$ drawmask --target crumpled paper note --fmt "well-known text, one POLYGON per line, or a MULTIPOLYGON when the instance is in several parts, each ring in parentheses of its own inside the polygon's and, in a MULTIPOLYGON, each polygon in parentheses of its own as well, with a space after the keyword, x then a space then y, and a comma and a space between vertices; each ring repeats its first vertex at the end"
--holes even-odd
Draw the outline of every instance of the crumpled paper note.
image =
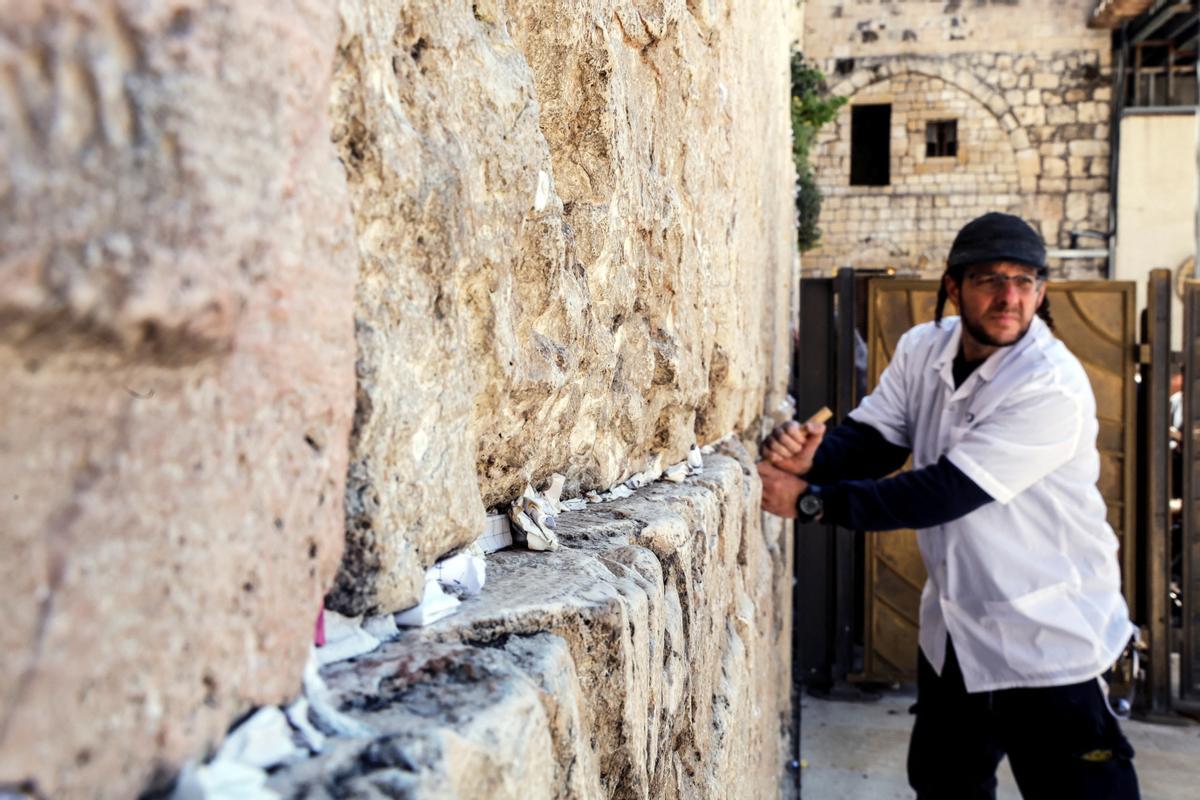
POLYGON ((258 710, 229 733, 212 760, 206 764, 188 763, 181 772, 172 795, 172 800, 222 800, 235 797, 250 800, 265 800, 279 796, 266 787, 268 768, 304 759, 309 754, 295 743, 288 717, 276 706, 267 706, 258 710))
POLYGON ((565 479, 562 475, 554 474, 545 494, 535 491, 529 483, 522 495, 513 502, 509 514, 514 525, 525 537, 526 545, 530 550, 541 551, 550 551, 558 549, 559 543, 556 531, 556 516, 558 512, 558 502, 565 479))
POLYGON ((632 490, 636 490, 656 481, 663 475, 662 460, 662 454, 657 454, 648 460, 646 468, 642 471, 633 475, 624 482, 625 486, 632 490))
POLYGON ((326 608, 325 613, 325 644, 316 650, 320 666, 347 659, 373 651, 380 646, 381 641, 363 628, 361 617, 346 617, 326 608))
POLYGON ((304 753, 296 745, 292 737, 292 729, 284 712, 274 705, 261 708, 230 732, 218 750, 214 761, 234 761, 248 766, 265 769, 303 757, 304 753))
POLYGON ((415 606, 395 615, 395 620, 398 625, 405 627, 422 627, 433 623, 455 612, 460 604, 459 600, 451 595, 446 593, 438 582, 427 575, 421 601, 415 606))
POLYGON ((662 476, 664 480, 675 483, 682 483, 686 477, 690 474, 690 468, 687 462, 681 462, 667 468, 662 476))
POLYGON ((430 568, 429 573, 446 591, 460 598, 476 596, 481 591, 486 581, 486 561, 481 554, 473 552, 469 548, 438 562, 430 568))
POLYGON ((279 794, 266 788, 267 773, 262 769, 231 761, 214 761, 208 764, 189 763, 181 770, 171 796, 172 800, 227 800, 232 797, 241 800, 278 800, 279 794))
POLYGON ((308 701, 312 716, 321 730, 327 734, 350 737, 369 737, 374 735, 374 728, 345 714, 338 710, 331 692, 320 675, 316 647, 310 649, 310 654, 305 666, 303 677, 304 696, 308 701))
POLYGON ((475 542, 484 554, 489 554, 511 546, 514 542, 510 521, 507 515, 500 513, 487 515, 483 534, 475 542))

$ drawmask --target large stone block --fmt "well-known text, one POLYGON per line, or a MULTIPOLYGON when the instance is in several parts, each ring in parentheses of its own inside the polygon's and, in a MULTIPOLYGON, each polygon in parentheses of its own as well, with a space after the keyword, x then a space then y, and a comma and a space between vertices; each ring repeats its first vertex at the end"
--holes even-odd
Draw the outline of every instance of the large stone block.
POLYGON ((339 743, 324 755, 276 774, 270 784, 284 796, 314 798, 361 796, 537 798, 768 798, 778 796, 783 770, 790 658, 790 542, 779 522, 760 525, 758 478, 744 452, 735 447, 731 457, 710 457, 702 476, 686 485, 656 484, 630 498, 561 516, 562 550, 553 553, 503 552, 488 557, 488 585, 456 614, 420 631, 411 631, 372 654, 326 668, 324 674, 341 709, 375 730, 371 738, 339 743))
POLYGON ((609 486, 641 469, 651 452, 679 461, 691 444, 749 428, 784 396, 794 246, 788 93, 787 2, 773 2, 753 15, 709 10, 712 3, 590 1, 565 12, 556 2, 342 0, 343 30, 335 76, 334 135, 347 167, 363 267, 358 296, 358 402, 347 498, 348 555, 329 602, 343 612, 394 611, 417 601, 424 568, 481 532, 484 508, 505 502, 557 470, 567 475, 567 494, 609 486))
POLYGON ((313 619, 341 555, 344 483, 353 400, 353 292, 355 264, 344 179, 330 141, 326 106, 337 19, 321 2, 149 4, 130 2, 7 2, 0 14, 0 403, 0 579, 10 592, 0 644, 0 784, 25 783, 47 797, 131 797, 211 742, 250 704, 278 702, 294 692, 312 635, 313 619))

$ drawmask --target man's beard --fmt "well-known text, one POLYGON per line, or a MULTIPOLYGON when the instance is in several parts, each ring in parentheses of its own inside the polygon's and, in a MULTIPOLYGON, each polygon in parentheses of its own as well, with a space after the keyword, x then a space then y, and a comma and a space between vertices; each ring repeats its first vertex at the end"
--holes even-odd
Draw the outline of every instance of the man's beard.
POLYGON ((1032 318, 1011 342, 1003 342, 988 334, 977 321, 964 315, 960 315, 964 328, 979 344, 990 347, 1007 347, 1016 344, 1027 334, 1032 324, 1032 318))

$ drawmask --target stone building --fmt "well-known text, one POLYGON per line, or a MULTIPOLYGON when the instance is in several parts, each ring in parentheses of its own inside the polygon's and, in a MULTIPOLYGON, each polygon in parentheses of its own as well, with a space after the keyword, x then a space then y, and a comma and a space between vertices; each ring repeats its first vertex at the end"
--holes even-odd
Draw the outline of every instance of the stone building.
POLYGON ((508 551, 488 557, 488 585, 457 614, 324 674, 339 702, 372 735, 334 740, 321 757, 272 777, 281 793, 439 796, 654 797, 773 796, 781 779, 789 705, 790 541, 760 514, 760 486, 746 447, 784 406, 796 265, 788 118, 788 1, 765 0, 750 14, 738 2, 419 0, 172 2, 38 0, 5 4, 0 20, 0 377, 0 580, 9 592, 0 649, 0 790, 47 797, 129 797, 165 788, 185 762, 203 759, 239 715, 296 697, 321 603, 350 614, 398 612, 420 600, 427 568, 482 534, 485 513, 561 472, 568 498, 617 485, 659 454, 670 465, 695 443, 719 445, 699 476, 562 516, 558 552, 508 551))
MULTIPOLYGON (((826 273, 839 267, 892 268, 902 273, 939 274, 955 232, 968 220, 990 209, 1020 214, 1038 226, 1050 248, 1104 248, 1110 225, 1111 46, 1109 32, 1088 27, 1095 0, 980 2, 907 2, 810 0, 805 17, 805 55, 826 72, 831 93, 850 98, 837 120, 822 131, 815 149, 814 167, 824 198, 821 246, 805 255, 805 272, 826 273), (1099 237, 1072 237, 1083 231, 1097 232, 1099 237)), ((1101 275, 1104 260, 1054 260, 1057 270, 1079 278, 1101 275)))

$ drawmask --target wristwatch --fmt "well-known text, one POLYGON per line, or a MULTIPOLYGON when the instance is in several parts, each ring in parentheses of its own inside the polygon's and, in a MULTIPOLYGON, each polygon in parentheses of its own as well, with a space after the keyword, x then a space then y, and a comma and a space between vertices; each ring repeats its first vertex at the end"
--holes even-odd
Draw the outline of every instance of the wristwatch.
POLYGON ((823 501, 820 495, 820 488, 810 484, 806 490, 797 499, 797 522, 804 523, 810 523, 820 517, 823 511, 823 501))

